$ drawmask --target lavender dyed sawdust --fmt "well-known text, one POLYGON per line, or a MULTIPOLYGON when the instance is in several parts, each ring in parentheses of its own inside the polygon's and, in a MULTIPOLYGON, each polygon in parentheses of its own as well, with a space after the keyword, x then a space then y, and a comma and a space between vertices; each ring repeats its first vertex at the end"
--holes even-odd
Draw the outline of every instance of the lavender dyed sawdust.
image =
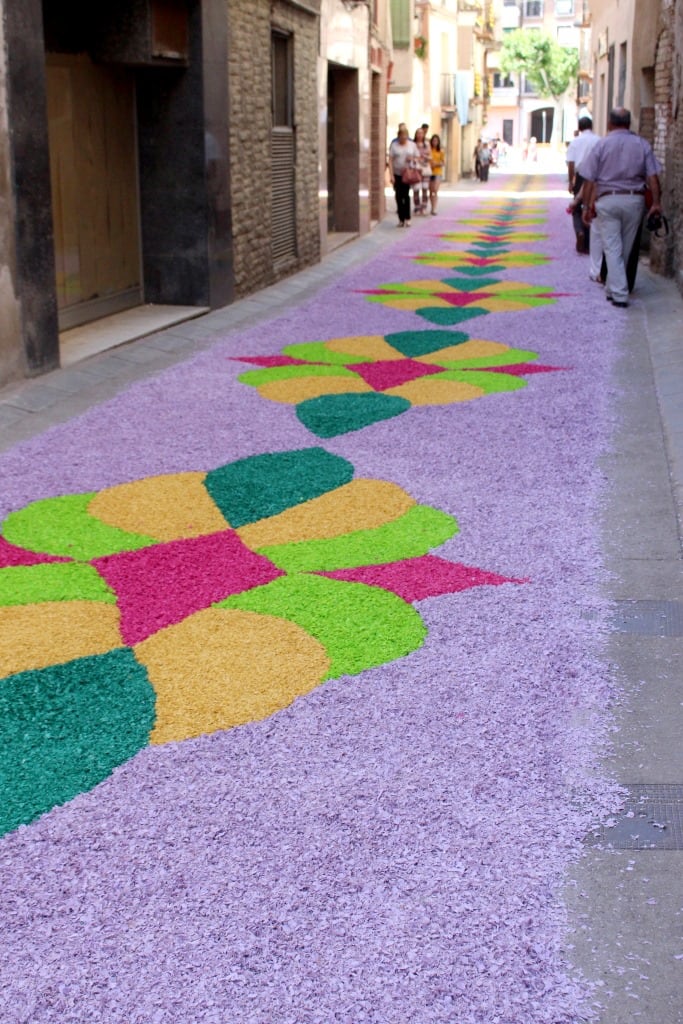
MULTIPOLYGON (((569 970, 563 955, 565 912, 556 893, 588 825, 617 806, 618 791, 595 769, 608 741, 610 684, 592 626, 579 612, 600 605, 601 560, 597 522, 603 482, 597 466, 611 430, 611 373, 623 325, 587 278, 585 263, 569 251, 563 199, 548 200, 547 241, 527 247, 554 257, 549 264, 500 275, 573 293, 531 313, 490 314, 467 323, 468 334, 538 351, 542 361, 570 369, 532 378, 524 391, 458 406, 412 409, 404 416, 325 443, 365 476, 396 481, 418 499, 457 516, 461 531, 439 554, 529 581, 420 602, 429 633, 425 646, 402 661, 327 684, 266 721, 200 739, 145 750, 92 790, 0 842, 1 964, 0 1017, 9 1024, 128 1024, 376 1022, 380 1024, 569 1024, 590 1017, 591 986, 569 970)), ((405 256, 436 248, 431 223, 416 225, 383 254, 337 281, 295 312, 229 336, 202 354, 0 457, 0 515, 37 498, 99 488, 146 475, 202 468, 252 454, 311 445, 311 437, 289 408, 265 401, 235 380, 242 368, 227 357, 244 352, 275 354, 287 343, 416 328, 415 314, 371 306, 355 289, 391 281, 443 276, 439 268, 417 268, 405 256)), ((486 207, 473 199, 443 202, 439 227, 486 207)))

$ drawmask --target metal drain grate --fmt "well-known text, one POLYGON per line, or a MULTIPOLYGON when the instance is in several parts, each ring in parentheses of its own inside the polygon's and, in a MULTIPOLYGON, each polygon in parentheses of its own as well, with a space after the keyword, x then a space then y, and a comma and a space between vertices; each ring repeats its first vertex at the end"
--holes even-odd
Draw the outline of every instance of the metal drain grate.
POLYGON ((623 600, 616 602, 612 623, 615 630, 619 632, 647 636, 683 637, 683 602, 652 600, 623 600))
POLYGON ((683 850, 683 784, 632 784, 627 786, 629 793, 624 809, 613 827, 600 826, 587 837, 586 844, 624 850, 683 850))

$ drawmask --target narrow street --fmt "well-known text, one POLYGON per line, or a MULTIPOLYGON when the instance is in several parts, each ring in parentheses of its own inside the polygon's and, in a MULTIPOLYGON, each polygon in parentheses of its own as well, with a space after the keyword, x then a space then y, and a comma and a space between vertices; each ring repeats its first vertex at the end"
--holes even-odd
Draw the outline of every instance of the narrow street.
POLYGON ((323 263, 239 303, 0 392, 0 651, 3 806, 0 846, 0 1020, 5 1024, 603 1024, 682 1022, 683 920, 683 583, 681 556, 683 493, 683 299, 673 283, 641 269, 629 309, 613 308, 575 250, 564 177, 519 170, 444 190, 437 216, 413 217, 411 230, 398 230, 393 211, 368 236, 340 248, 323 263))

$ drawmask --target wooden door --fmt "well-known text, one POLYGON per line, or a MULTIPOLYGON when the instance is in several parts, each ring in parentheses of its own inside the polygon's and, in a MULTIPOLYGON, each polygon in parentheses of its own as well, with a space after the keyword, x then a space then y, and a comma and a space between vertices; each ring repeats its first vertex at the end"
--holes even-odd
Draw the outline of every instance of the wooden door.
POLYGON ((62 329, 141 303, 140 237, 138 203, 134 80, 131 72, 123 68, 96 65, 85 55, 47 54, 47 92, 53 216, 58 304, 62 329))

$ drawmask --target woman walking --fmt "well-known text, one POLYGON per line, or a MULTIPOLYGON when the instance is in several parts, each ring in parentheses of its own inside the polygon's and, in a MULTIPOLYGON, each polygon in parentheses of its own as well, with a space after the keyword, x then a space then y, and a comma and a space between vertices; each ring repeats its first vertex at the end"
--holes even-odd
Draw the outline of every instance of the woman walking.
POLYGON ((417 168, 418 153, 414 142, 410 140, 407 128, 404 124, 400 124, 397 137, 390 145, 389 158, 391 170, 393 177, 399 223, 399 227, 410 226, 411 220, 411 213, 410 194, 411 184, 403 180, 405 170, 417 168))
POLYGON ((431 204, 431 215, 436 215, 437 211, 438 193, 443 174, 445 159, 439 135, 433 134, 430 140, 430 155, 431 173, 429 185, 429 192, 431 204))
POLYGON ((416 215, 426 215, 429 195, 430 179, 431 175, 430 146, 426 138, 425 130, 421 127, 415 131, 414 141, 418 155, 418 168, 421 172, 422 178, 414 187, 414 206, 416 215))

